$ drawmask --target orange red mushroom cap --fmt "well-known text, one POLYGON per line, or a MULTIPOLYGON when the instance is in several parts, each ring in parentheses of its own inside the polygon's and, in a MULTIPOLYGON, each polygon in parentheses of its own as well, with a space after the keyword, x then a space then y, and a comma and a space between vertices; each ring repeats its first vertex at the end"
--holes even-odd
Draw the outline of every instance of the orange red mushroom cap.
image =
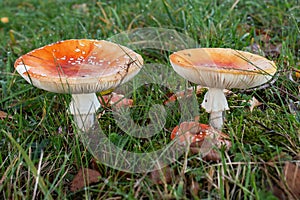
POLYGON ((184 122, 177 126, 172 130, 171 137, 172 140, 176 138, 174 137, 178 137, 179 138, 179 142, 182 143, 182 144, 187 142, 190 143, 200 142, 204 140, 204 139, 207 135, 210 128, 211 128, 209 125, 203 124, 196 122, 184 122))

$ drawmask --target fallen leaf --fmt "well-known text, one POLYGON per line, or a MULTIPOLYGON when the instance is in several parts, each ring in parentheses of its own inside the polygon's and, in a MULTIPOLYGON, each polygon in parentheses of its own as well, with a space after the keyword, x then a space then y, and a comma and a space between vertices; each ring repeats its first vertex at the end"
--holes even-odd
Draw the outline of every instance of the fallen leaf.
POLYGON ((157 170, 150 172, 150 178, 154 184, 166 184, 171 182, 172 181, 172 177, 174 177, 174 173, 170 167, 168 166, 162 167, 161 169, 158 165, 157 168, 156 166, 157 170))
POLYGON ((199 183, 192 179, 190 186, 190 191, 193 196, 198 196, 198 193, 200 189, 199 183))
POLYGON ((250 112, 252 112, 254 108, 259 106, 263 104, 260 102, 253 96, 251 100, 248 101, 248 102, 250 105, 250 112))
MULTIPOLYGON (((164 100, 164 105, 167 105, 169 103, 174 102, 178 99, 185 97, 186 98, 190 97, 193 93, 194 89, 194 87, 190 87, 186 89, 187 90, 177 92, 169 97, 165 102, 164 100)), ((197 85, 195 94, 197 95, 202 93, 206 87, 198 86, 197 85)))
POLYGON ((237 97, 239 95, 234 94, 231 90, 225 89, 223 89, 224 94, 227 96, 232 95, 233 97, 237 97))
POLYGON ((236 32, 239 37, 243 38, 249 36, 249 33, 251 29, 251 26, 245 23, 244 24, 242 23, 238 24, 237 27, 236 32))
POLYGON ((300 166, 291 162, 286 162, 284 168, 284 175, 286 183, 286 184, 288 188, 295 197, 297 197, 297 199, 300 199, 300 166))
MULTIPOLYGON (((283 200, 293 200, 300 199, 300 182, 299 184, 300 176, 300 170, 299 155, 293 158, 294 161, 298 161, 298 163, 294 163, 290 161, 286 161, 283 168, 282 172, 282 176, 277 176, 280 178, 276 178, 274 183, 271 185, 270 189, 272 192, 278 199, 283 200)), ((278 160, 276 157, 274 161, 278 160)), ((282 159, 282 156, 280 156, 280 159, 282 159)))
POLYGON ((275 185, 273 185, 271 191, 275 197, 276 196, 278 199, 283 200, 289 200, 287 196, 284 191, 285 190, 282 190, 279 186, 275 185))
POLYGON ((280 43, 271 43, 272 39, 270 35, 271 31, 272 30, 264 29, 256 29, 256 34, 259 38, 259 43, 261 43, 263 47, 263 55, 267 57, 277 57, 279 56, 281 52, 282 44, 280 43))
POLYGON ((256 33, 258 36, 259 34, 259 40, 264 43, 269 43, 271 39, 271 36, 269 34, 270 30, 258 30, 257 28, 256 33))
POLYGON ((246 50, 251 52, 257 54, 264 56, 265 56, 265 54, 261 48, 260 45, 255 42, 251 42, 251 44, 245 48, 246 50))
POLYGON ((98 172, 101 170, 98 164, 98 160, 96 158, 92 158, 90 161, 89 167, 93 170, 94 170, 98 172))
POLYGON ((75 192, 91 184, 96 183, 99 181, 99 177, 101 176, 99 172, 98 171, 86 168, 81 168, 74 178, 71 184, 70 190, 73 192, 75 192))
POLYGON ((0 111, 0 119, 6 119, 4 118, 12 119, 12 116, 7 114, 6 112, 2 111, 0 111))
POLYGON ((88 13, 89 11, 89 9, 86 3, 82 3, 84 4, 76 4, 72 5, 72 9, 76 10, 77 11, 83 13, 88 13))
POLYGON ((1 17, 0 21, 5 24, 9 22, 9 18, 7 17, 1 17))
POLYGON ((270 57, 277 57, 279 56, 281 52, 282 45, 283 44, 279 43, 275 45, 270 43, 266 43, 264 48, 265 56, 270 57))

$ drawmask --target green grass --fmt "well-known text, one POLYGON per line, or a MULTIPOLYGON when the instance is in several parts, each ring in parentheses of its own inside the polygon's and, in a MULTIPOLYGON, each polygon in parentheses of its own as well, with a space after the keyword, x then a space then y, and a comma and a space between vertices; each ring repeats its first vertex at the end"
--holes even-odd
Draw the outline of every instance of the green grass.
MULTIPOLYGON (((28 1, 0 0, 0 17, 8 17, 10 21, 6 24, 0 22, 0 110, 10 114, 11 118, 0 119, 0 199, 44 199, 87 199, 91 198, 116 199, 120 198, 135 199, 149 198, 154 199, 246 199, 274 198, 270 188, 279 177, 285 160, 290 160, 300 152, 300 122, 290 111, 288 106, 290 101, 299 101, 299 83, 294 83, 286 77, 291 68, 299 68, 300 47, 299 14, 300 5, 298 0, 284 1, 280 0, 268 1, 251 0, 239 1, 211 1, 207 0, 187 1, 156 0, 135 2, 129 0, 101 2, 91 1, 51 1, 34 0, 28 1), (218 163, 204 161, 194 155, 182 156, 169 166, 175 173, 170 183, 158 185, 153 183, 147 174, 129 174, 109 167, 99 162, 92 164, 93 156, 80 141, 72 121, 72 116, 68 114, 67 109, 70 99, 69 95, 51 93, 32 87, 14 71, 13 62, 20 56, 34 49, 56 41, 73 38, 107 39, 123 31, 147 27, 156 27, 173 29, 194 39, 203 47, 224 47, 251 51, 250 45, 259 44, 266 57, 274 61, 278 67, 278 79, 272 86, 259 90, 243 91, 233 90, 234 94, 227 97, 231 109, 227 112, 224 132, 231 136, 232 147, 229 152, 222 151, 222 161, 218 163), (83 167, 97 168, 102 175, 99 182, 74 193, 70 191, 70 184, 78 170, 83 167), (254 96, 264 105, 255 108, 251 113, 246 102, 254 96), (281 53, 267 51, 269 44, 278 46, 281 53), (199 183, 199 188, 195 195, 190 189, 193 181, 199 183), (74 8, 74 4, 86 3, 86 9, 74 8), (38 187, 34 186, 38 177, 38 187), (266 34, 270 38, 266 43, 266 34)), ((169 136, 172 129, 180 121, 180 112, 176 101, 168 113, 164 129, 150 139, 140 139, 129 137, 118 128, 110 110, 101 107, 98 114, 104 114, 98 121, 113 143, 137 152, 150 151, 161 148, 170 142, 169 136)), ((136 105, 131 110, 131 118, 140 124, 147 123, 147 114, 151 105, 163 103, 170 91, 154 84, 134 91, 133 95, 136 105)), ((137 49, 145 61, 164 64, 171 68, 167 58, 171 52, 152 49, 137 49)), ((208 122, 208 114, 200 109, 200 119, 203 124, 208 122)), ((200 107, 204 93, 197 96, 200 107)))

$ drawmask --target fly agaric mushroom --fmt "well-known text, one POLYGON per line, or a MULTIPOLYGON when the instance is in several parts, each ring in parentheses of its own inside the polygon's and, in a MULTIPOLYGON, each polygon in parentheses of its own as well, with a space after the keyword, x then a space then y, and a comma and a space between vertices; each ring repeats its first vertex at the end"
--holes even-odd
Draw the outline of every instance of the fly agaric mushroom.
POLYGON ((103 106, 108 106, 108 107, 113 105, 116 107, 114 108, 127 107, 132 107, 133 105, 133 101, 132 99, 128 99, 122 94, 118 94, 114 92, 111 93, 106 95, 104 95, 101 97, 99 97, 100 103, 103 106))
POLYGON ((207 133, 209 126, 205 124, 201 124, 197 122, 184 122, 177 126, 172 130, 171 137, 172 140, 178 137, 179 141, 179 143, 183 145, 187 145, 189 144, 203 141, 207 134, 207 133))
POLYGON ((171 139, 173 140, 177 138, 177 142, 182 146, 188 146, 191 152, 196 154, 199 153, 205 153, 204 159, 217 161, 220 160, 220 154, 215 150, 211 148, 215 145, 218 149, 225 145, 227 151, 231 147, 231 143, 228 136, 222 132, 208 125, 192 121, 190 122, 183 122, 178 126, 174 128, 171 134, 171 139))
POLYGON ((188 49, 175 52, 170 55, 170 61, 172 66, 177 73, 186 79, 199 85, 208 87, 208 90, 204 97, 203 103, 201 105, 210 115, 210 125, 217 129, 221 129, 223 124, 223 112, 229 109, 227 101, 223 91, 225 89, 237 88, 242 89, 252 88, 264 84, 272 78, 276 71, 276 66, 273 62, 261 56, 247 52, 230 49, 220 48, 197 48, 193 49, 188 49))
POLYGON ((76 39, 69 40, 61 41, 34 50, 24 55, 17 59, 14 66, 18 73, 29 83, 37 87, 51 92, 60 93, 68 93, 72 95, 72 100, 69 107, 69 112, 74 115, 74 119, 78 127, 82 130, 88 130, 94 123, 94 113, 101 106, 95 93, 112 89, 129 80, 138 73, 143 63, 142 57, 129 48, 110 42, 102 40, 76 39))

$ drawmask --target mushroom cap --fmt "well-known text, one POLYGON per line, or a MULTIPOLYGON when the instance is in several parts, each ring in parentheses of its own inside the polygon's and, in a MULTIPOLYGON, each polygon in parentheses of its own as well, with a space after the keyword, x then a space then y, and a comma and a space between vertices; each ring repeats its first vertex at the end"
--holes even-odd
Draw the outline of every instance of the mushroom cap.
POLYGON ((225 48, 196 48, 194 49, 187 49, 176 52, 170 55, 170 61, 172 66, 177 73, 186 79, 200 85, 212 88, 236 88, 243 89, 255 87, 263 84, 270 80, 276 71, 276 66, 273 62, 261 56, 247 52, 225 48))
POLYGON ((172 131, 170 136, 172 140, 178 137, 180 145, 181 144, 185 144, 190 143, 202 142, 208 133, 208 131, 210 127, 209 125, 203 124, 196 122, 182 122, 180 125, 175 127, 172 131))
POLYGON ((177 140, 180 145, 190 145, 190 147, 201 147, 205 139, 215 144, 220 148, 224 143, 228 147, 232 146, 230 145, 232 144, 228 141, 229 137, 229 136, 222 132, 206 124, 199 123, 199 122, 192 121, 190 122, 183 122, 179 125, 174 128, 171 133, 171 138, 173 141, 176 137, 179 140, 177 140))
POLYGON ((87 93, 93 93, 111 89, 129 80, 138 73, 143 63, 142 57, 129 48, 110 42, 102 40, 78 39, 71 39, 69 40, 61 41, 51 44, 45 46, 32 51, 18 58, 15 62, 14 67, 25 80, 37 87, 49 91, 59 93, 70 93, 74 94, 87 93))

